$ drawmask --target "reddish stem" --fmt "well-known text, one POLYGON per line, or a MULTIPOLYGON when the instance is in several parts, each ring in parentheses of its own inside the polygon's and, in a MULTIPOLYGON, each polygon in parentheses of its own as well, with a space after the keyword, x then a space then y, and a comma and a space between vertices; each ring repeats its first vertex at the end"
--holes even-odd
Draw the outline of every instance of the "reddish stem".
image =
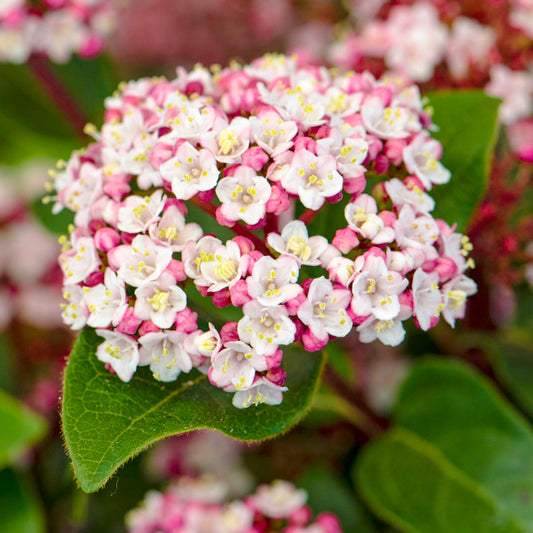
POLYGON ((316 211, 308 208, 299 218, 299 220, 303 222, 307 225, 313 220, 320 210, 316 211))
POLYGON ((74 129, 77 134, 85 138, 84 128, 88 121, 81 109, 62 85, 50 67, 47 60, 40 56, 32 55, 27 62, 28 65, 33 74, 38 80, 44 90, 74 129))
POLYGON ((267 222, 264 231, 265 238, 269 233, 273 232, 277 232, 279 231, 278 226, 278 216, 268 212, 267 217, 267 222))
MULTIPOLYGON (((236 223, 230 228, 237 234, 247 238, 252 241, 256 249, 267 255, 271 255, 269 251, 266 247, 263 241, 246 228, 239 224, 240 223, 236 223)), ((208 202, 204 202, 200 201, 197 197, 193 197, 189 199, 190 202, 198 207, 211 216, 216 219, 216 206, 208 202)))

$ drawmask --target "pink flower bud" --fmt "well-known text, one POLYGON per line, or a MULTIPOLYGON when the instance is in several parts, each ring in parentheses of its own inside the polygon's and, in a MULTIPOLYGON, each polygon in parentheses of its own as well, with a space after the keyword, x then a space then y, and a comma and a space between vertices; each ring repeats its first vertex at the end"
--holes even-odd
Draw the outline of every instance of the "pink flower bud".
POLYGON ((251 275, 256 262, 263 257, 263 255, 260 251, 254 250, 253 250, 244 256, 245 260, 246 258, 246 274, 251 275))
POLYGON ((384 151, 384 155, 395 165, 401 165, 403 161, 403 150, 407 145, 406 141, 402 139, 389 139, 385 142, 384 151))
POLYGON ((214 197, 215 192, 214 188, 206 191, 199 191, 196 196, 201 202, 210 202, 212 201, 214 197))
POLYGON ((302 293, 301 293, 296 297, 291 299, 284 303, 290 315, 297 315, 298 311, 301 306, 306 300, 306 296, 302 293))
POLYGON ((268 370, 272 370, 278 368, 281 364, 283 357, 283 353, 282 351, 279 347, 272 355, 267 357, 266 360, 267 364, 267 368, 268 370))
POLYGON ((384 107, 389 107, 392 101, 393 94, 391 88, 387 86, 383 85, 374 88, 370 94, 368 98, 378 98, 382 100, 384 107))
POLYGON ((287 210, 290 206, 291 202, 288 195, 286 191, 274 184, 271 189, 271 194, 266 204, 266 211, 273 214, 278 215, 287 210))
POLYGON ((383 144, 381 140, 371 135, 367 135, 366 140, 369 144, 369 152, 367 160, 374 160, 382 150, 383 144))
POLYGON ((388 170, 389 166, 389 161, 386 156, 385 157, 382 153, 381 155, 377 156, 374 162, 374 169, 376 173, 381 174, 386 174, 388 170))
POLYGON ((309 328, 303 334, 301 339, 306 350, 312 352, 321 350, 327 345, 329 338, 328 334, 324 339, 317 338, 309 328))
POLYGON ((126 311, 121 320, 116 328, 116 330, 123 334, 132 335, 137 331, 143 320, 137 318, 134 313, 134 307, 127 307, 126 311))
POLYGON ((95 57, 97 55, 102 51, 104 42, 94 34, 87 39, 77 51, 79 56, 86 59, 95 57))
POLYGON ((161 331, 161 329, 155 325, 152 321, 144 321, 139 328, 139 336, 141 337, 149 333, 156 333, 161 331))
POLYGON ((159 169, 160 165, 172 157, 172 146, 161 141, 156 143, 152 149, 149 158, 150 162, 155 169, 159 169))
POLYGON ((359 244, 359 241, 355 232, 355 231, 348 227, 344 228, 336 231, 335 236, 332 241, 332 244, 344 254, 347 254, 359 244))
POLYGON ((303 505, 291 513, 289 517, 289 521, 291 522, 291 525, 304 526, 311 520, 312 516, 312 511, 307 505, 303 505))
POLYGON ((239 341, 238 326, 238 322, 226 322, 222 327, 220 331, 220 335, 222 343, 225 344, 228 342, 239 341))
POLYGON ((342 529, 340 523, 338 519, 334 514, 330 513, 322 513, 318 515, 315 522, 323 529, 324 533, 342 533, 342 529))
POLYGON ((197 322, 198 314, 187 307, 186 308, 178 312, 175 320, 176 330, 185 333, 191 333, 198 329, 197 322))
POLYGON ((379 211, 378 215, 384 223, 386 227, 394 227, 394 225, 397 220, 396 214, 391 211, 387 211, 385 210, 380 212, 379 211))
POLYGON ((232 305, 236 307, 241 307, 252 299, 248 294, 247 285, 247 281, 240 279, 242 280, 237 281, 234 285, 229 288, 230 296, 232 305))
POLYGON ((241 254, 243 255, 255 249, 253 242, 249 239, 243 236, 238 235, 231 240, 236 243, 239 247, 241 254))
POLYGON ((438 273, 440 283, 448 280, 455 276, 458 272, 458 268, 456 263, 452 258, 444 256, 436 259, 424 262, 422 266, 423 270, 428 273, 435 271, 438 273))
POLYGON ((344 181, 343 187, 346 192, 350 194, 355 194, 353 195, 359 194, 365 190, 366 186, 366 179, 363 173, 362 175, 356 177, 350 178, 345 178, 344 181))
POLYGON ((242 155, 242 164, 249 166, 257 172, 259 172, 268 161, 270 157, 258 146, 247 149, 242 155))
POLYGON ((279 386, 283 386, 286 380, 287 375, 285 371, 279 367, 272 370, 268 370, 265 377, 274 384, 279 386))
POLYGON ((119 245, 121 241, 120 237, 118 233, 115 229, 109 227, 105 227, 100 229, 95 233, 94 238, 95 247, 99 250, 107 253, 111 249, 119 245))
POLYGON ((226 288, 219 291, 212 293, 212 300, 214 305, 218 308, 223 308, 228 306, 231 304, 231 300, 230 293, 229 289, 226 288))
POLYGON ((104 282, 104 276, 103 272, 99 271, 95 271, 90 274, 87 277, 84 281, 85 285, 89 287, 93 287, 104 282))
POLYGON ((183 262, 178 260, 172 259, 164 271, 170 274, 175 278, 176 282, 183 281, 187 279, 183 262))
POLYGON ((294 146, 294 151, 296 152, 303 149, 316 154, 316 141, 309 137, 300 137, 296 139, 294 146))
POLYGON ((183 201, 179 200, 176 198, 167 198, 163 210, 164 213, 169 207, 176 207, 179 211, 184 217, 187 216, 188 210, 186 205, 183 201))
POLYGON ((129 193, 131 189, 128 176, 125 174, 114 174, 105 180, 104 184, 103 189, 106 194, 112 198, 116 202, 120 202, 125 195, 129 193))

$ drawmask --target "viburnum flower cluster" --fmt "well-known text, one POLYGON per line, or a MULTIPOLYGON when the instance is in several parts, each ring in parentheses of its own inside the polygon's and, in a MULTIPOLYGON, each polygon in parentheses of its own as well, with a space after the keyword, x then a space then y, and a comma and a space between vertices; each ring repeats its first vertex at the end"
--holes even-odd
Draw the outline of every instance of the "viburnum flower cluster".
POLYGON ((392 346, 401 343, 405 334, 403 322, 412 316, 423 331, 433 327, 442 317, 451 324, 464 315, 466 298, 476 291, 475 283, 463 274, 471 264, 469 239, 430 215, 435 203, 426 191, 450 179, 450 172, 440 164, 441 147, 427 132, 432 123, 424 110, 417 88, 376 80, 371 74, 333 74, 322 68, 299 66, 294 58, 267 55, 242 68, 232 67, 213 74, 201 66, 188 73, 180 68, 174 81, 158 78, 126 83, 107 102, 103 130, 87 129, 97 141, 54 170, 56 211, 66 208, 75 212, 75 228, 64 238, 60 264, 64 274, 64 321, 74 329, 90 326, 104 339, 96 354, 124 381, 129 381, 138 366, 149 366, 156 380, 171 381, 194 367, 207 374, 212 384, 234 394, 233 404, 240 408, 260 403, 280 404, 284 390, 283 347, 299 341, 308 352, 322 349, 332 338, 343 337, 356 328, 361 342, 381 341, 392 346), (192 308, 200 295, 217 307, 237 311, 238 320, 202 327, 192 308), (332 239, 311 232, 315 215, 338 227, 332 239), (211 218, 201 225, 187 214, 190 207, 203 209, 211 218), (386 179, 367 193, 366 173, 386 179), (236 235, 223 241, 218 235, 230 227, 236 235))
POLYGON ((68 61, 73 53, 86 57, 92 57, 101 52, 105 39, 111 32, 115 23, 116 6, 112 0, 38 0, 37 2, 28 0, 1 0, 0 5, 0 60, 15 63, 24 63, 33 54, 44 54, 52 61, 60 63, 68 61))
POLYGON ((305 491, 297 489, 288 481, 278 480, 269 485, 261 485, 255 493, 243 499, 224 504, 225 487, 214 479, 205 478, 195 479, 183 478, 163 493, 153 491, 149 492, 141 506, 129 512, 125 519, 129 533, 197 533, 206 532, 229 533, 263 533, 270 532, 299 533, 342 533, 340 523, 336 516, 330 513, 321 513, 313 521, 311 509, 305 505, 308 496, 305 491))

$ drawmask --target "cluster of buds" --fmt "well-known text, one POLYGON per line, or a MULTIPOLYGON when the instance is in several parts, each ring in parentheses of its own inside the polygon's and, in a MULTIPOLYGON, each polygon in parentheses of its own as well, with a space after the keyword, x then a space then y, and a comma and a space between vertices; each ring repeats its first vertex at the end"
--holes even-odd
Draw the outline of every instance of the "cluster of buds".
POLYGON ((0 60, 15 63, 23 63, 33 54, 43 54, 53 61, 60 63, 68 61, 73 53, 86 57, 93 57, 103 49, 104 40, 114 27, 115 7, 112 0, 40 0, 36 2, 28 0, 5 0, 0 3, 0 60))
POLYGON ((60 264, 64 274, 64 321, 74 329, 92 326, 105 341, 97 349, 98 358, 109 365, 124 382, 130 380, 138 365, 149 365, 156 380, 171 381, 194 367, 207 374, 212 384, 234 394, 233 404, 240 408, 260 403, 279 404, 286 389, 281 347, 300 341, 307 351, 321 350, 331 338, 344 337, 355 327, 362 342, 380 341, 397 346, 406 335, 402 322, 413 316, 419 328, 427 331, 443 318, 451 324, 464 315, 466 299, 477 287, 464 273, 471 264, 469 239, 430 215, 435 203, 426 192, 436 184, 448 182, 451 173, 440 164, 441 147, 426 131, 431 124, 415 86, 402 87, 377 80, 370 73, 338 75, 321 68, 299 66, 294 58, 267 55, 242 68, 232 67, 214 74, 199 66, 189 73, 179 68, 176 80, 146 79, 125 84, 106 103, 105 122, 100 133, 91 125, 87 130, 97 141, 51 172, 55 179, 55 211, 66 208, 75 212, 75 224, 64 238, 60 264), (201 330, 191 304, 201 296, 239 319, 225 323, 219 331, 212 323, 201 330), (308 236, 314 217, 330 217, 335 227, 330 241, 322 235, 308 236), (372 195, 365 192, 367 171, 386 179, 374 187, 372 195), (191 207, 205 211, 203 226, 186 218, 191 207), (217 237, 230 228, 236 235, 224 241, 217 237))
POLYGON ((224 504, 225 489, 223 485, 215 480, 206 478, 194 479, 183 478, 164 493, 153 491, 148 493, 142 505, 138 508, 129 512, 126 518, 128 533, 149 533, 156 531, 163 533, 198 533, 203 532, 232 533, 263 533, 272 532, 297 533, 342 533, 338 519, 332 513, 321 513, 313 521, 311 510, 305 504, 307 497, 306 491, 296 489, 290 482, 278 480, 269 485, 261 485, 254 494, 243 499, 224 504))

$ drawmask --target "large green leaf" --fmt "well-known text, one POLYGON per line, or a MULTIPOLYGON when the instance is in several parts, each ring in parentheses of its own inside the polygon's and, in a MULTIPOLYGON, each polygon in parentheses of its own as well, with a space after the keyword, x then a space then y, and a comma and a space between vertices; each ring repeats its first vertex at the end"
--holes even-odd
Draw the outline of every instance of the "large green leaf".
POLYGON ((533 433, 530 426, 484 377, 462 364, 445 361, 431 360, 417 364, 401 390, 394 419, 403 430, 399 433, 394 432, 377 444, 371 444, 359 462, 357 474, 360 490, 375 511, 404 532, 433 533, 437 531, 518 531, 526 533, 533 530, 533 433), (444 515, 448 514, 455 517, 455 529, 444 515), (469 524, 467 528, 461 529, 461 524, 469 524))
POLYGON ((526 530, 517 525, 498 505, 494 499, 447 460, 437 447, 417 437, 413 433, 399 429, 390 431, 385 437, 367 446, 359 460, 356 470, 356 480, 363 497, 378 516, 403 533, 525 533, 526 530))
POLYGON ((0 426, 1 430, 0 445, 0 469, 8 464, 28 448, 39 440, 44 434, 46 430, 46 423, 42 418, 25 407, 20 402, 9 395, 0 389, 0 426))
POLYGON ((490 344, 489 349, 494 368, 496 373, 503 383, 505 387, 511 394, 530 415, 533 416, 533 341, 531 333, 520 330, 520 336, 514 331, 513 340, 507 340, 495 341, 490 344))
POLYGON ((453 173, 449 184, 435 186, 431 193, 436 202, 434 215, 450 223, 457 222, 459 231, 464 231, 474 211, 486 192, 491 158, 497 135, 497 113, 500 100, 486 95, 482 91, 471 90, 467 91, 449 91, 435 92, 428 95, 430 105, 433 109, 433 120, 440 130, 432 134, 443 144, 442 163, 453 173))
POLYGON ((84 491, 92 492, 100 488, 123 463, 152 443, 164 437, 203 428, 216 429, 235 439, 255 441, 271 437, 285 431, 298 422, 310 406, 323 364, 323 356, 294 349, 286 349, 283 365, 288 375, 287 384, 289 391, 285 393, 283 403, 279 406, 262 405, 244 410, 237 409, 231 405, 232 395, 210 385, 206 377, 195 371, 188 375, 182 375, 176 382, 164 383, 156 381, 146 369, 140 369, 129 383, 123 383, 114 375, 107 371, 95 355, 96 348, 102 341, 93 330, 85 330, 80 333, 69 359, 65 373, 62 414, 64 435, 78 481, 84 491))
POLYGON ((10 469, 4 469, 0 474, 0 533, 44 533, 45 529, 44 513, 37 497, 35 489, 27 478, 24 476, 10 469))

